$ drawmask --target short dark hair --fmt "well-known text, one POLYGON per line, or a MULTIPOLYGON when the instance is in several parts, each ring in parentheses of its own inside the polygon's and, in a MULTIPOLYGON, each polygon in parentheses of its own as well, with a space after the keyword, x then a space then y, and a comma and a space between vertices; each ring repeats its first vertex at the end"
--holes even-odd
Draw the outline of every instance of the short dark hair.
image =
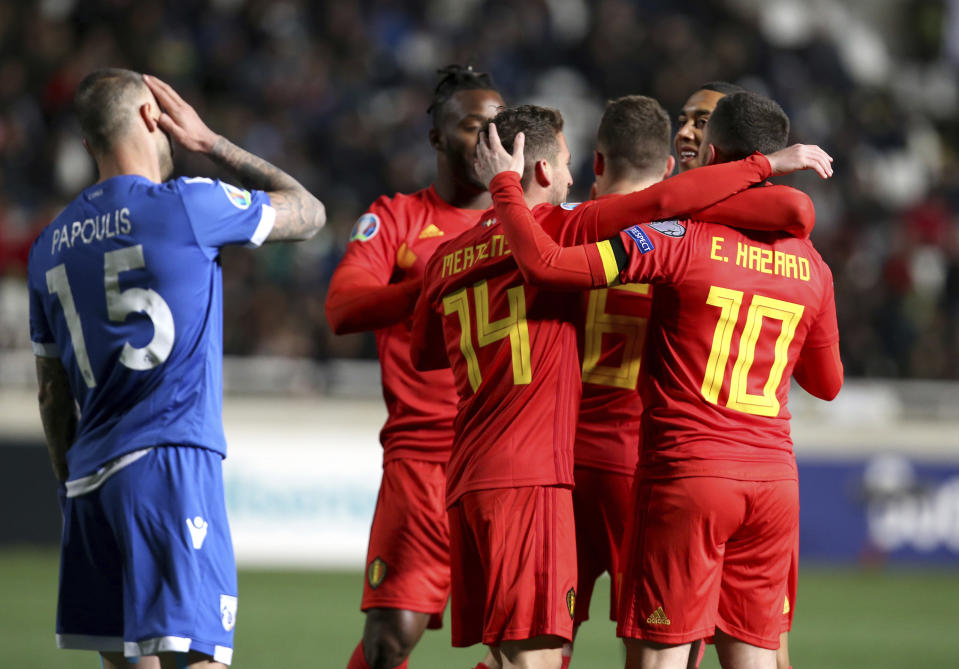
POLYGON ((608 101, 597 134, 597 149, 602 152, 612 176, 618 178, 635 174, 642 175, 656 171, 661 172, 670 155, 671 126, 669 116, 657 100, 646 96, 631 95, 608 101))
POLYGON ((103 68, 91 72, 80 82, 74 97, 74 104, 83 137, 87 142, 94 154, 100 155, 111 150, 114 146, 117 139, 125 133, 133 117, 128 106, 132 96, 146 88, 140 73, 118 68, 103 68))
POLYGON ((740 92, 724 96, 719 100, 706 125, 706 131, 709 143, 714 144, 725 160, 736 160, 744 158, 757 151, 767 155, 787 146, 790 125, 788 117, 778 103, 764 96, 753 92, 740 92))
POLYGON ((701 85, 697 90, 708 90, 720 93, 726 95, 748 91, 744 87, 725 81, 718 80, 714 81, 711 81, 701 85))
POLYGON ((558 135, 563 129, 564 123, 561 113, 557 109, 533 105, 521 105, 502 109, 490 122, 496 124, 497 132, 505 149, 512 153, 514 140, 519 131, 525 134, 524 153, 525 162, 522 180, 524 188, 529 184, 535 164, 540 160, 554 161, 559 148, 558 135))
POLYGON ((438 128, 442 122, 442 113, 447 102, 458 92, 468 90, 489 90, 498 91, 490 74, 483 72, 475 72, 470 64, 466 66, 453 64, 436 71, 443 76, 435 87, 433 99, 430 105, 427 109, 427 113, 431 115, 433 127, 438 128))

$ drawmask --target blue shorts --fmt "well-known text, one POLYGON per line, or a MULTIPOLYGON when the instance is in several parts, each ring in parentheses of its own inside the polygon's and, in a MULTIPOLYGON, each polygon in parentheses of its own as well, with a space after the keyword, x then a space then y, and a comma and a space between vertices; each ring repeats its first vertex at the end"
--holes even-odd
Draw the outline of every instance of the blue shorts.
POLYGON ((189 447, 159 447, 115 472, 94 490, 65 500, 56 642, 62 648, 120 652, 129 658, 159 653, 197 651, 225 664, 231 663, 237 603, 236 567, 224 500, 221 456, 211 450, 189 447))

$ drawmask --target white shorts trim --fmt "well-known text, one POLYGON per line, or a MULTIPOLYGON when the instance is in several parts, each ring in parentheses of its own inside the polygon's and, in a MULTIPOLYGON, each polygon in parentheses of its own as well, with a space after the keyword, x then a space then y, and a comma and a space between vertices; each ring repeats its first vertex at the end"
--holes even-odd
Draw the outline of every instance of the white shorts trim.
POLYGON ((271 206, 262 203, 261 208, 261 217, 254 233, 246 246, 250 248, 255 248, 261 246, 274 227, 276 215, 275 209, 271 206))
POLYGON ((56 639, 57 647, 62 649, 85 650, 107 652, 120 652, 124 650, 124 643, 121 637, 96 636, 92 635, 68 634, 57 634, 56 639))
MULTIPOLYGON (((186 653, 191 649, 192 639, 184 637, 165 636, 138 642, 121 642, 123 652, 125 657, 137 657, 156 654, 164 652, 186 653)), ((215 645, 213 657, 214 661, 228 665, 232 663, 233 648, 215 645)))
POLYGON ((71 498, 94 491, 101 486, 111 476, 123 468, 138 460, 151 451, 153 447, 149 447, 128 453, 107 463, 93 474, 65 482, 67 497, 71 498))
POLYGON ((192 639, 184 637, 167 636, 135 642, 125 641, 123 647, 125 657, 136 657, 146 655, 155 655, 161 652, 166 652, 185 653, 189 651, 192 643, 192 639))
POLYGON ((232 648, 216 645, 215 647, 213 659, 218 662, 228 665, 232 663, 233 650, 232 648))

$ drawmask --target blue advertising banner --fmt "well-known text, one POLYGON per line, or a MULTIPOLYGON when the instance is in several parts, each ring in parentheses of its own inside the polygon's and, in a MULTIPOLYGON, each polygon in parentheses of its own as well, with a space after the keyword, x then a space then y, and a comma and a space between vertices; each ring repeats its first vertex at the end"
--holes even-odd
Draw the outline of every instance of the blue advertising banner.
POLYGON ((877 455, 867 459, 847 460, 799 458, 800 504, 800 558, 826 561, 959 563, 959 462, 930 462, 897 455, 877 455))

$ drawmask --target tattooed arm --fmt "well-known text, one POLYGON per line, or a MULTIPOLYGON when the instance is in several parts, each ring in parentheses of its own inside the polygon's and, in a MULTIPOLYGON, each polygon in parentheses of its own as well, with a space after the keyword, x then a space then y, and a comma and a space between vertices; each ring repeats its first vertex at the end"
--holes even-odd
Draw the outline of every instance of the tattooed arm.
POLYGON ((66 454, 73 442, 76 434, 77 422, 76 406, 68 381, 66 372, 59 358, 36 357, 36 366, 39 390, 38 397, 40 413, 52 467, 57 478, 61 483, 66 481, 68 477, 66 454))
POLYGON ((276 212, 275 224, 266 241, 301 240, 310 238, 325 224, 326 216, 324 205, 292 177, 267 161, 250 153, 210 130, 195 111, 172 87, 155 77, 144 75, 144 81, 155 96, 162 110, 157 124, 174 140, 188 150, 202 153, 219 165, 235 174, 244 187, 266 191, 276 212))

